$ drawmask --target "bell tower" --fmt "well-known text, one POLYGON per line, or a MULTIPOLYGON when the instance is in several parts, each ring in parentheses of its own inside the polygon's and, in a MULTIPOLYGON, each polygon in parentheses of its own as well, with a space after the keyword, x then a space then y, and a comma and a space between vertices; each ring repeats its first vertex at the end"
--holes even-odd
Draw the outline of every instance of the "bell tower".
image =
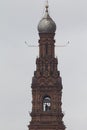
POLYGON ((60 73, 58 69, 58 60, 59 59, 55 58, 55 42, 54 38, 56 29, 56 25, 54 21, 52 19, 49 14, 48 8, 48 4, 47 3, 46 8, 45 14, 44 16, 40 21, 38 25, 39 39, 39 56, 36 60, 36 71, 34 72, 34 76, 33 76, 31 88, 32 88, 32 111, 30 115, 31 115, 31 121, 28 127, 29 129, 30 130, 65 130, 65 126, 62 119, 64 115, 62 111, 62 104, 61 100, 62 96, 62 80, 60 76, 60 73))

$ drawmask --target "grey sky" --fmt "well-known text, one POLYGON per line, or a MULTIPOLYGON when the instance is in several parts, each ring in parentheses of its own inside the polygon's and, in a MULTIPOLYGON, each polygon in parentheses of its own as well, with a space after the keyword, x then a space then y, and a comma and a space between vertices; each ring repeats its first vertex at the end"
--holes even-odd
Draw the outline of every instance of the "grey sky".
MULTIPOLYGON (((27 113, 31 111, 31 84, 32 78, 35 68, 35 59, 38 55, 38 48, 29 48, 25 45, 24 41, 26 41, 30 44, 38 45, 38 38, 39 40, 37 29, 37 25, 39 21, 42 17, 44 13, 45 0, 4 0, 0 2, 0 130, 28 130, 27 125, 29 124, 30 118, 29 114, 27 113)), ((68 130, 83 130, 81 129, 87 130, 87 0, 49 0, 49 4, 50 6, 49 11, 51 16, 55 21, 57 25, 57 29, 55 38, 56 40, 56 45, 61 45, 65 44, 69 39, 70 43, 66 48, 56 48, 56 55, 59 61, 58 69, 59 69, 62 77, 63 83, 63 110, 65 114, 64 119, 65 124, 68 130)))

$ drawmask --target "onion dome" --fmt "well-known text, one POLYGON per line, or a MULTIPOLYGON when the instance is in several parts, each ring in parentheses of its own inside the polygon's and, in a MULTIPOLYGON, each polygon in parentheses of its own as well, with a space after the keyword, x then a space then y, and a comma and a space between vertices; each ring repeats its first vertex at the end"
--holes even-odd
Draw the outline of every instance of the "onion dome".
POLYGON ((55 33, 56 29, 56 24, 55 23, 49 15, 48 8, 49 7, 47 3, 46 8, 45 15, 44 16, 40 21, 38 25, 38 29, 39 33, 55 33))

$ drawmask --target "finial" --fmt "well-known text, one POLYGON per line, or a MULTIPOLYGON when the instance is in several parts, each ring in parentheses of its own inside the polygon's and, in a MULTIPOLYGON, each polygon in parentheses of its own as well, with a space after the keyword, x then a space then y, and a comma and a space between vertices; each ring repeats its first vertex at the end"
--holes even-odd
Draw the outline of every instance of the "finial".
POLYGON ((46 2, 46 7, 45 5, 46 9, 46 12, 48 12, 49 4, 48 5, 48 0, 46 2))

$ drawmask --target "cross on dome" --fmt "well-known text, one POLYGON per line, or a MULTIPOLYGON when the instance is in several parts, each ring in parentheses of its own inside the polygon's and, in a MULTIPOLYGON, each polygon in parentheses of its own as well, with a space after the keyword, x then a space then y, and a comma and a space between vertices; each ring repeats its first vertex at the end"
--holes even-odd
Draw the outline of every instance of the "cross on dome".
POLYGON ((45 5, 46 9, 46 12, 48 12, 49 4, 48 5, 48 0, 46 2, 46 7, 45 5))

